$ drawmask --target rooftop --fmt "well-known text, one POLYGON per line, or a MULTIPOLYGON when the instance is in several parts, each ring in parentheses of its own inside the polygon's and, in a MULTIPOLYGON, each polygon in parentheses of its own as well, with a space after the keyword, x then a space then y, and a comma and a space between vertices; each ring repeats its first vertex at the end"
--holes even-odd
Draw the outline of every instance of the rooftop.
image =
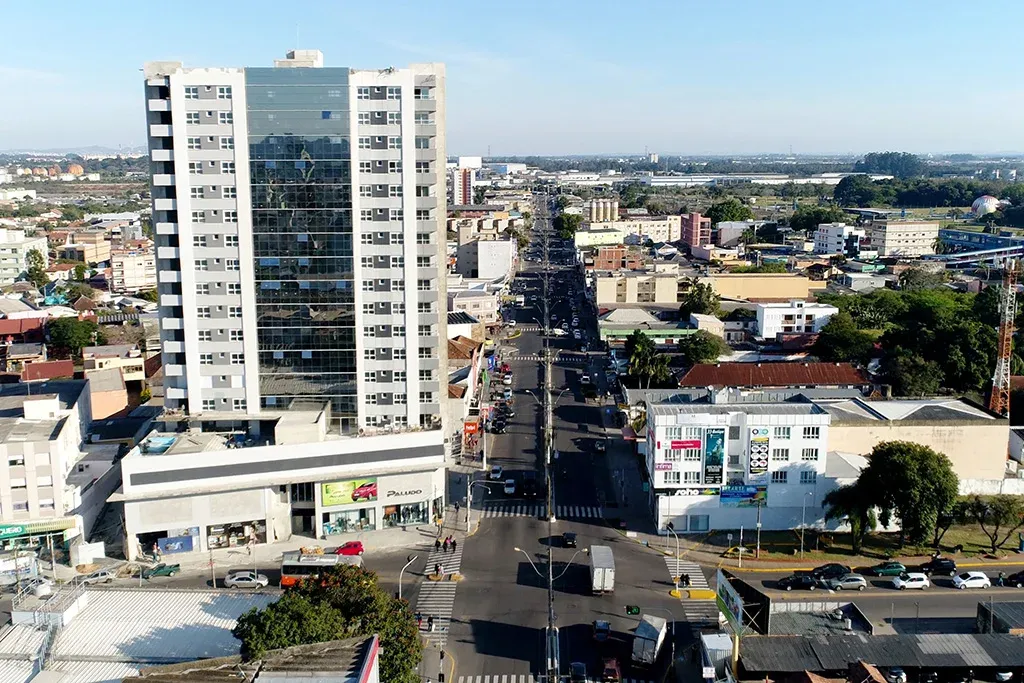
POLYGON ((774 363, 734 363, 700 364, 693 366, 680 380, 681 387, 698 387, 719 386, 752 387, 818 386, 822 385, 841 386, 867 386, 871 382, 852 365, 847 363, 800 363, 778 362, 774 363))
POLYGON ((117 367, 111 367, 103 369, 89 371, 87 377, 89 381, 91 392, 106 392, 121 391, 125 390, 125 384, 121 369, 117 367))
POLYGON ((116 357, 125 358, 133 356, 142 356, 137 346, 133 344, 121 344, 119 345, 95 346, 87 346, 82 349, 83 358, 91 357, 98 358, 112 358, 116 357))
POLYGON ((998 418, 984 410, 964 400, 952 398, 910 399, 886 399, 872 400, 860 398, 820 402, 821 407, 832 415, 832 424, 872 421, 953 421, 957 422, 974 421, 994 421, 998 418))
MULTIPOLYGON (((728 414, 737 412, 736 406, 732 404, 723 404, 697 403, 693 404, 662 404, 649 406, 648 414, 654 416, 674 416, 680 414, 728 414)), ((806 402, 804 403, 791 403, 745 404, 742 409, 744 413, 750 415, 759 414, 782 415, 804 415, 825 414, 815 403, 806 402)))
POLYGON ((480 321, 468 313, 461 311, 456 311, 454 312, 448 312, 447 317, 447 324, 449 325, 472 324, 476 324, 480 321))

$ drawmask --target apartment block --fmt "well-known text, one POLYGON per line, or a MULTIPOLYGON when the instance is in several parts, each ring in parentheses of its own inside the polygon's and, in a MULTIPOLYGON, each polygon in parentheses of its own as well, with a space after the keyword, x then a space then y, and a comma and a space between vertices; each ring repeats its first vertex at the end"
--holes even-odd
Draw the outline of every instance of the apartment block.
POLYGON ((681 238, 684 243, 691 247, 700 246, 711 243, 711 238, 712 226, 711 219, 703 216, 699 213, 694 212, 681 217, 681 238))
POLYGON ((272 411, 327 405, 332 428, 349 435, 370 428, 438 427, 445 355, 445 70, 440 63, 370 70, 325 67, 319 50, 295 50, 271 67, 186 68, 179 62, 151 62, 144 65, 163 358, 167 407, 191 413, 272 411))
POLYGON ((48 264, 48 247, 46 237, 42 235, 30 237, 22 230, 0 229, 0 285, 10 285, 28 271, 28 253, 37 250, 43 259, 44 267, 48 264))
POLYGON ((872 247, 878 251, 880 257, 904 257, 911 258, 935 253, 935 248, 939 232, 939 224, 935 222, 894 220, 876 220, 871 223, 868 230, 872 247))
POLYGON ((784 334, 807 334, 818 333, 838 311, 836 307, 824 304, 810 303, 800 300, 792 300, 787 303, 762 303, 757 305, 757 335, 766 339, 775 339, 784 334))
POLYGON ((157 284, 156 257, 155 252, 151 250, 132 250, 130 251, 116 251, 111 254, 111 291, 117 293, 135 293, 156 288, 157 284))
POLYGON ((632 246, 616 245, 614 246, 600 246, 594 251, 592 269, 597 271, 606 270, 638 270, 644 266, 644 258, 639 248, 632 246))
POLYGON ((62 258, 77 260, 89 264, 96 264, 105 263, 111 259, 111 244, 105 230, 81 230, 69 234, 67 242, 60 247, 58 251, 62 258))
POLYGON ((856 257, 860 251, 861 242, 865 240, 867 234, 864 229, 838 222, 819 224, 814 236, 814 253, 821 254, 841 254, 851 257, 856 257))

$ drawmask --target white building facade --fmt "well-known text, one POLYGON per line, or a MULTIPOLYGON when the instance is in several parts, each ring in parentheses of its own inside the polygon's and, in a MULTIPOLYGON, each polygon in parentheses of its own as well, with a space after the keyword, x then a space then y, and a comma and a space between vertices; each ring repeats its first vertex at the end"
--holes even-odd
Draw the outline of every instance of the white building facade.
POLYGON ((860 251, 860 246, 866 235, 866 230, 842 223, 824 223, 818 225, 814 238, 814 253, 821 254, 842 254, 855 257, 860 251))
POLYGON ((873 221, 869 227, 871 244, 881 257, 916 257, 935 253, 935 248, 938 238, 939 224, 934 222, 892 220, 873 221))
POLYGON ((153 251, 141 250, 126 252, 114 252, 111 256, 111 268, 112 274, 111 291, 117 293, 135 293, 154 289, 157 285, 156 256, 153 251))
POLYGON ((775 339, 781 334, 810 334, 820 332, 830 318, 838 312, 838 308, 826 304, 812 303, 800 300, 792 300, 787 303, 766 303, 758 304, 756 313, 757 327, 757 336, 767 339, 775 339))
POLYGON ((822 495, 833 487, 824 481, 830 415, 813 403, 739 404, 712 404, 648 404, 646 449, 647 467, 652 479, 650 504, 661 534, 670 521, 677 533, 694 533, 717 529, 754 528, 759 520, 763 529, 790 529, 820 519, 822 495))
POLYGON ((31 251, 37 251, 42 258, 44 269, 48 264, 48 245, 45 235, 33 236, 27 236, 24 230, 0 229, 0 284, 4 285, 11 284, 27 272, 29 266, 28 261, 28 256, 31 251))

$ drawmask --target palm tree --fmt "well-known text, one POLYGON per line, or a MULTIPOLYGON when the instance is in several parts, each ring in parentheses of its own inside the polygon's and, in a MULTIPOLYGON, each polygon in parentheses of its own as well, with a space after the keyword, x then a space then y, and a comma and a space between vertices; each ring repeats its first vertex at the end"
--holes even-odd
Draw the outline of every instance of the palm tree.
POLYGON ((649 366, 647 381, 647 388, 650 388, 651 381, 653 380, 659 385, 667 383, 672 375, 670 367, 670 358, 665 354, 656 354, 651 359, 649 366))
POLYGON ((874 529, 876 523, 873 512, 873 506, 867 493, 859 483, 855 482, 830 491, 823 499, 823 504, 826 508, 825 521, 846 520, 850 527, 852 550, 854 554, 860 554, 864 538, 868 532, 874 529))

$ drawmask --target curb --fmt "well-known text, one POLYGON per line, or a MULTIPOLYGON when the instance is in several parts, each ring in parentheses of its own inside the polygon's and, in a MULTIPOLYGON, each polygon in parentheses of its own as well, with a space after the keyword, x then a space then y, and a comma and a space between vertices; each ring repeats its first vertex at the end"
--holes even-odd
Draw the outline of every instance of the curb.
MULTIPOLYGON (((718 567, 727 568, 730 572, 745 573, 788 572, 806 571, 813 568, 817 565, 811 564, 793 567, 755 567, 751 568, 747 567, 741 568, 733 566, 727 566, 723 563, 719 563, 718 567)), ((1020 560, 1016 561, 995 561, 984 563, 958 563, 957 568, 978 568, 1012 566, 1019 566, 1024 565, 1024 557, 1020 560)), ((856 567, 851 567, 852 570, 856 570, 856 567)))

